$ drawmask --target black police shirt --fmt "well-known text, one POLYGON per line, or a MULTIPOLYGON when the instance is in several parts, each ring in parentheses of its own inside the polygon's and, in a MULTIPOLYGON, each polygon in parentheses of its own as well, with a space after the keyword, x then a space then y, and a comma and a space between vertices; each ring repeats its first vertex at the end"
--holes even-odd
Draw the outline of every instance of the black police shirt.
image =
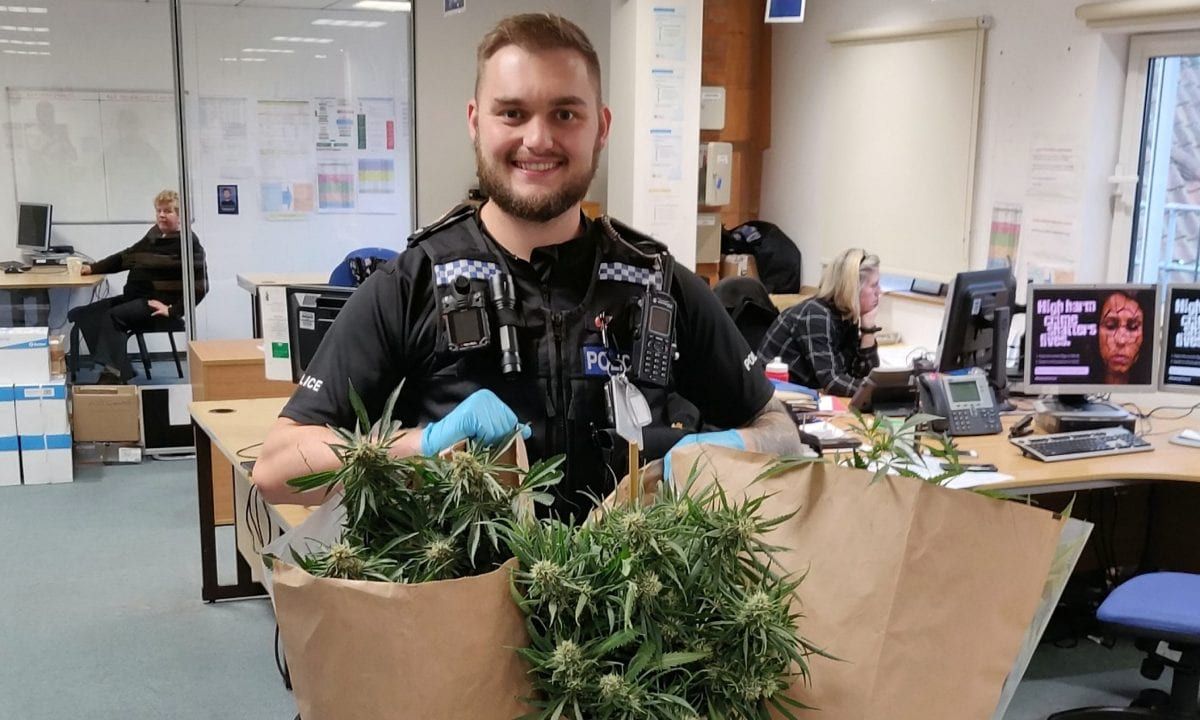
MULTIPOLYGON (((427 254, 414 248, 380 267, 352 294, 309 364, 300 385, 280 414, 300 423, 352 427, 356 419, 348 396, 351 382, 372 418, 378 417, 390 392, 404 379, 407 390, 432 371, 438 317, 431 264, 427 254)), ((677 392, 697 407, 705 424, 723 428, 740 427, 750 421, 769 401, 774 390, 755 363, 755 356, 707 285, 691 271, 675 266, 673 293, 677 300, 677 342, 679 357, 671 368, 677 392)), ((514 279, 519 308, 526 311, 546 307, 561 311, 575 308, 584 300, 595 262, 597 225, 584 219, 581 234, 566 243, 535 249, 528 263, 503 250, 484 229, 484 235, 504 259, 514 279)), ((415 408, 397 408, 396 415, 409 427, 432 419, 415 417, 415 408)))

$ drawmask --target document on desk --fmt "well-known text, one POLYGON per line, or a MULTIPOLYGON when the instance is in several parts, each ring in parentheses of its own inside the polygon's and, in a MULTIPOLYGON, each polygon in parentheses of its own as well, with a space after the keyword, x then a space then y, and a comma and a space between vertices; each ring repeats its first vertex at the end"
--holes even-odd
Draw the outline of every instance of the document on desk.
MULTIPOLYGON (((971 489, 1013 480, 1015 476, 993 471, 967 471, 949 480, 944 486, 953 489, 971 489)), ((944 472, 941 466, 942 458, 930 456, 923 456, 924 466, 916 466, 912 468, 917 474, 928 480, 944 472)))

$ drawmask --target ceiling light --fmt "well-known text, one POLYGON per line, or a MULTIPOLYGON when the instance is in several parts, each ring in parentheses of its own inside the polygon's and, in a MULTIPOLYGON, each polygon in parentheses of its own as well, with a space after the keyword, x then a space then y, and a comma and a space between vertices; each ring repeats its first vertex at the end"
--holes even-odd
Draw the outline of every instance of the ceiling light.
POLYGON ((266 58, 252 57, 243 57, 239 59, 242 62, 266 62, 266 58))
POLYGON ((319 59, 327 59, 328 56, 324 54, 316 54, 315 53, 314 58, 319 59))
POLYGON ((312 21, 312 25, 340 27, 365 28, 377 28, 386 25, 386 21, 379 21, 340 19, 335 19, 323 18, 312 21))
POLYGON ((411 2, 407 1, 387 0, 361 0, 352 6, 354 9, 363 10, 373 10, 389 12, 411 12, 411 2))
POLYGON ((334 38, 330 37, 291 37, 284 35, 275 35, 277 36, 270 38, 276 42, 311 42, 323 44, 334 42, 334 38))
POLYGON ((259 53, 282 54, 294 54, 295 51, 291 49, 271 48, 243 48, 242 52, 247 53, 259 53))
POLYGON ((43 7, 15 6, 8 6, 0 5, 0 12, 4 12, 28 14, 43 14, 47 13, 47 9, 43 7))

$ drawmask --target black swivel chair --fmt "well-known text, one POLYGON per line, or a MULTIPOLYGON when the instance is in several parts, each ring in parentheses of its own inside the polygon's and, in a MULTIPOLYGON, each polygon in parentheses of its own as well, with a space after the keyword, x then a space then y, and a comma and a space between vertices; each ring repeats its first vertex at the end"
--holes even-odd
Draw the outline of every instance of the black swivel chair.
POLYGON ((1115 589, 1097 610, 1097 618, 1112 632, 1137 638, 1135 647, 1148 653, 1141 666, 1141 673, 1152 680, 1160 677, 1164 667, 1171 667, 1173 673, 1170 693, 1147 689, 1127 708, 1084 708, 1055 713, 1047 720, 1119 720, 1133 718, 1167 720, 1199 720, 1200 714, 1200 575, 1174 572, 1156 572, 1135 577, 1115 589), (1163 640, 1181 654, 1177 660, 1157 654, 1157 647, 1163 640))
POLYGON ((728 277, 717 283, 713 291, 727 311, 753 351, 757 351, 770 327, 780 313, 774 305, 764 284, 755 278, 747 277, 728 277))
MULTIPOLYGON (((146 379, 152 379, 150 358, 144 335, 150 333, 167 333, 178 377, 182 379, 184 375, 179 351, 174 338, 174 333, 186 331, 184 318, 162 317, 153 317, 148 322, 126 331, 126 337, 132 336, 136 339, 146 379)), ((82 340, 78 325, 73 325, 71 331, 70 370, 72 382, 75 382, 79 365, 79 350, 82 340)))

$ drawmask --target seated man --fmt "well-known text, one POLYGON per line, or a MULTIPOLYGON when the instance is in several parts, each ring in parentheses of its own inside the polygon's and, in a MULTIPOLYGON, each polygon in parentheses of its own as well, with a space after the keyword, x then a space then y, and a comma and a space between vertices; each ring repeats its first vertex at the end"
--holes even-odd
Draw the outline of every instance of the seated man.
MULTIPOLYGON (((156 224, 134 245, 99 261, 82 266, 82 274, 129 272, 122 294, 71 310, 67 318, 78 325, 94 360, 104 365, 98 382, 102 384, 123 384, 135 375, 127 351, 127 332, 149 325, 153 317, 180 318, 183 312, 182 244, 180 240, 179 195, 173 190, 164 190, 155 197, 156 224)), ((198 304, 207 292, 207 277, 204 251, 196 235, 191 233, 195 272, 195 295, 198 304)))

